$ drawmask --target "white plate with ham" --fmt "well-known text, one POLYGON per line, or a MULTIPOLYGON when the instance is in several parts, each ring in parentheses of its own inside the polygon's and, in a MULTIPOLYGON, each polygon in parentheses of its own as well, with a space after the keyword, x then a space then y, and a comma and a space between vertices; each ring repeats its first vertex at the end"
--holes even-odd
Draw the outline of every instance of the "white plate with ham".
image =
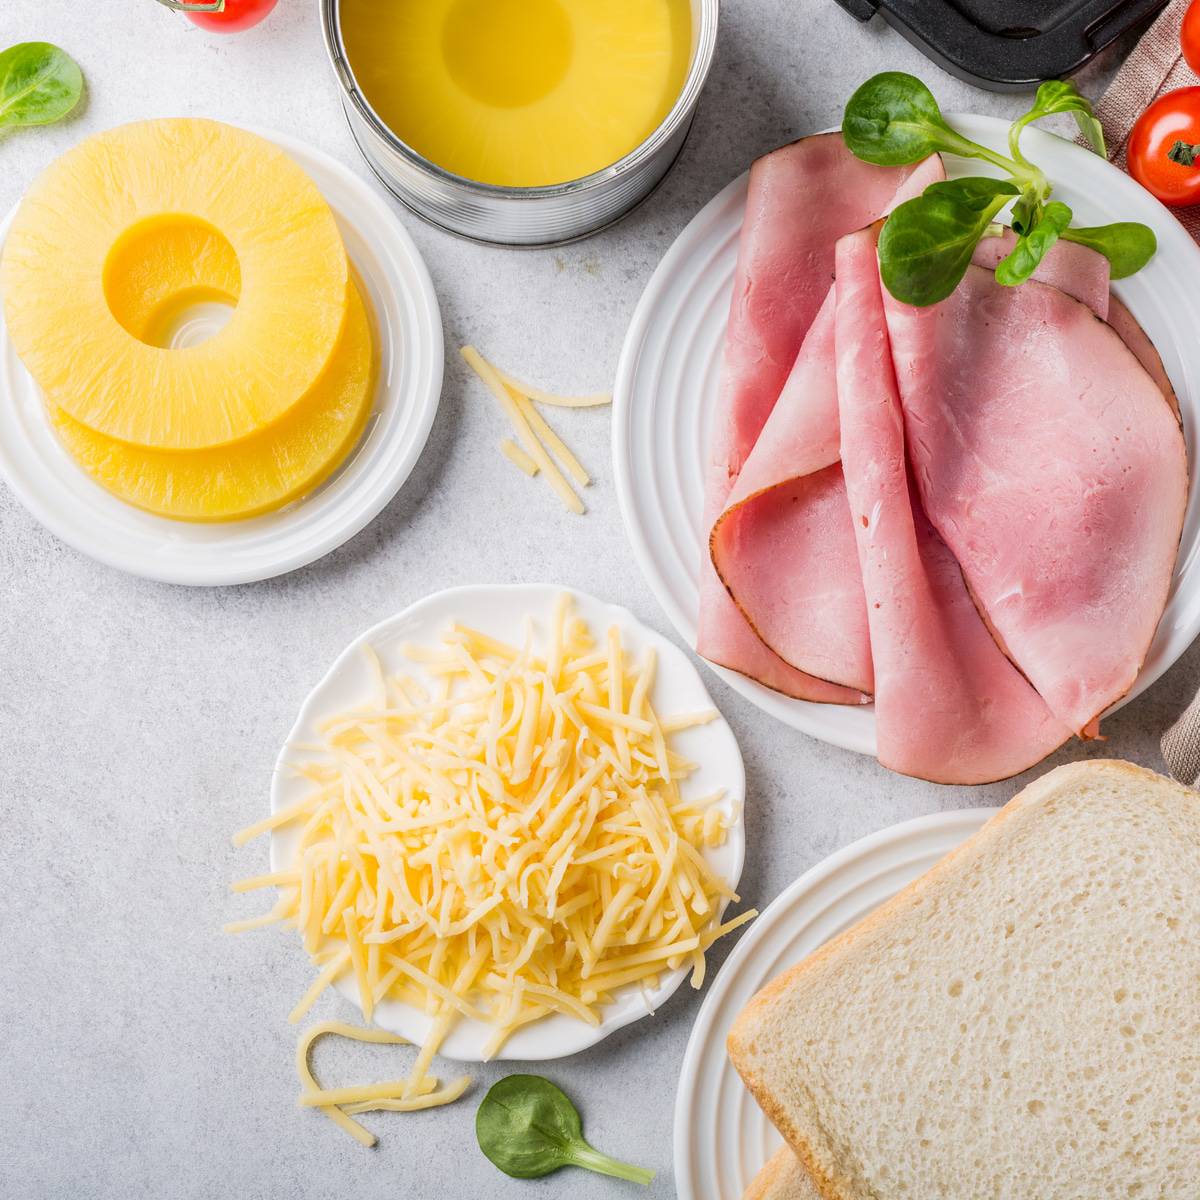
MULTIPOLYGON (((736 690, 787 724, 838 746, 878 756, 889 768, 941 782, 976 784, 1030 767, 1074 734, 1092 735, 1099 717, 1140 693, 1164 672, 1200 632, 1197 497, 1188 494, 1187 448, 1196 446, 1200 373, 1200 251, 1167 210, 1104 159, 1033 128, 1027 146, 1083 226, 1139 220, 1154 228, 1160 249, 1148 267, 1110 287, 1105 259, 1061 242, 1028 284, 1002 289, 992 274, 1003 239, 986 239, 958 290, 940 305, 918 310, 895 302, 879 284, 872 234, 854 234, 939 177, 981 173, 978 162, 927 160, 915 167, 879 169, 851 158, 838 134, 816 135, 768 156, 715 197, 675 242, 647 287, 627 335, 615 391, 614 458, 622 514, 640 567, 675 627, 736 690)), ((1003 148, 1007 124, 967 115, 951 122, 973 140, 1003 148)))

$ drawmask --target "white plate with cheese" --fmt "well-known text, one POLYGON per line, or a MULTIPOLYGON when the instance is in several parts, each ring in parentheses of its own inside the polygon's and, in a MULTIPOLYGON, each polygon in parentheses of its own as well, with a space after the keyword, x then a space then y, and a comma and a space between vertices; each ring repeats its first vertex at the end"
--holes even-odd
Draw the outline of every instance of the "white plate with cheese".
MULTIPOLYGON (((360 635, 344 651, 305 702, 278 760, 272 782, 271 807, 274 815, 312 796, 314 782, 294 772, 336 718, 349 718, 374 695, 386 708, 392 685, 423 693, 412 702, 425 704, 438 687, 437 667, 412 662, 411 647, 435 648, 448 629, 470 628, 488 638, 520 647, 527 641, 540 648, 549 638, 556 602, 565 589, 544 585, 460 587, 432 595, 360 635)), ((699 850, 711 873, 735 889, 743 864, 745 844, 742 811, 746 782, 740 752, 729 725, 716 713, 703 682, 686 654, 667 639, 642 625, 629 611, 571 591, 569 611, 586 623, 602 648, 609 629, 615 629, 630 661, 641 660, 652 650, 656 666, 644 697, 669 737, 669 751, 697 764, 693 773, 678 783, 681 812, 703 803, 719 814, 724 840, 699 850), (671 731, 669 717, 707 715, 705 723, 671 731)), ((612 1002, 599 1002, 597 1024, 557 1011, 515 1028, 495 1053, 489 1053, 496 1026, 466 1015, 455 1019, 438 1052, 456 1060, 477 1061, 490 1057, 513 1060, 544 1060, 571 1054, 591 1046, 615 1030, 655 1011, 673 994, 692 970, 690 961, 674 970, 664 967, 654 986, 630 985, 605 988, 612 1002)), ((434 1019, 412 1003, 389 998, 374 1005, 373 1022, 420 1045, 427 1045, 434 1019)), ((272 832, 271 863, 274 873, 295 870, 303 823, 295 819, 272 832)), ((468 775, 459 770, 445 805, 466 805, 446 824, 462 824, 477 812, 482 791, 465 786, 468 775)), ((467 861, 442 870, 437 888, 450 888, 457 870, 465 871, 466 886, 475 881, 489 852, 482 848, 467 861)), ((362 1009, 357 978, 379 980, 379 975, 360 974, 345 968, 332 985, 362 1009)), ((526 800, 512 782, 518 772, 504 768, 505 803, 516 812, 526 800)), ((412 893, 428 886, 411 862, 417 854, 406 846, 405 886, 412 893)), ((581 656, 570 663, 570 670, 581 669, 594 655, 581 656)), ((719 922, 726 900, 719 899, 712 920, 719 922)), ((519 838, 514 821, 504 829, 519 838)), ((507 921, 510 914, 502 906, 497 915, 507 921)), ((394 795, 413 785, 397 783, 394 795)), ((442 849, 429 855, 440 865, 442 849)), ((578 678, 563 668, 562 680, 578 678)), ((570 853, 586 859, 572 843, 570 853)), ((536 854, 526 864, 537 870, 536 854)), ((362 909, 372 909, 373 895, 362 909)), ((514 926, 521 914, 511 913, 514 926)))
POLYGON ((675 1106, 674 1157, 679 1200, 725 1200, 740 1196, 783 1141, 746 1089, 725 1052, 726 1038, 738 1014, 762 986, 868 915, 978 830, 996 810, 974 808, 935 814, 899 824, 860 839, 821 862, 788 887, 764 911, 725 962, 704 1003, 685 1052, 675 1106))

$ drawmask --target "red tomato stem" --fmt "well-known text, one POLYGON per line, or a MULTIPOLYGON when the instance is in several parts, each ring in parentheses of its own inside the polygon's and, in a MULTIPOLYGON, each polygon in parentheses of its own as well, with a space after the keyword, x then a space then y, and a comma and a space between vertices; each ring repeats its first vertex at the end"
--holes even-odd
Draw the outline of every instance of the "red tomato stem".
POLYGON ((1181 140, 1177 140, 1168 152, 1167 157, 1172 161, 1188 167, 1196 166, 1196 159, 1200 154, 1200 144, 1190 144, 1181 140))

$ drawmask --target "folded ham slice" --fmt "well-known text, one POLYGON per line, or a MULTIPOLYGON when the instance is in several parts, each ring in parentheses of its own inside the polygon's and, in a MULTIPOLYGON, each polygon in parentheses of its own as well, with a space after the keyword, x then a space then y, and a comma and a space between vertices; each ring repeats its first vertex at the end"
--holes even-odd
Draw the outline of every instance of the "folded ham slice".
POLYGON ((936 157, 914 167, 880 168, 853 158, 838 133, 805 138, 754 163, 728 327, 717 426, 706 481, 705 529, 711 534, 701 563, 700 654, 796 697, 861 703, 872 686, 869 646, 861 586, 837 459, 836 402, 832 357, 832 298, 828 301, 836 238, 870 223, 944 174, 936 157))
POLYGON ((783 391, 710 534, 711 561, 737 605, 758 636, 787 663, 814 676, 869 694, 873 688, 869 634, 856 548, 839 458, 834 329, 835 291, 831 288, 809 331, 783 391))
POLYGON ((941 783, 972 784, 1008 777, 1036 764, 1071 734, 998 648, 975 608, 954 558, 920 511, 906 465, 904 420, 892 368, 873 231, 865 230, 842 239, 837 246, 836 350, 842 461, 864 585, 875 670, 875 708, 879 762, 893 770, 941 783))
POLYGON ((972 595, 1001 645, 1062 721, 1081 734, 1091 733, 1094 720, 1133 685, 1165 605, 1181 533, 1188 486, 1186 452, 1179 424, 1155 381, 1113 329, 1079 301, 1038 281, 1006 289, 987 271, 972 266, 958 289, 941 304, 918 310, 886 297, 887 322, 905 418, 909 453, 925 512, 960 564, 972 595))

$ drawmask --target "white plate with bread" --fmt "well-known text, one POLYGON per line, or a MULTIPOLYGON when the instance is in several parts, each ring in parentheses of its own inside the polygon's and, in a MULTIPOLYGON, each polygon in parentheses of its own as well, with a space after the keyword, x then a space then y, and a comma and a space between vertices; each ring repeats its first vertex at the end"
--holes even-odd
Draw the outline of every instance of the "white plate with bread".
POLYGON ((1142 1195, 1167 1200, 1194 1200, 1200 1180, 1200 1129, 1194 1109, 1195 1083, 1200 1077, 1200 942, 1200 793, 1126 762, 1091 761, 1060 767, 1031 784, 997 813, 977 808, 914 820, 859 841, 807 873, 769 907, 737 946, 707 997, 685 1056, 676 1109, 675 1159, 679 1196, 685 1199, 861 1200, 883 1196, 1089 1200, 1142 1195), (783 1155, 773 1159, 785 1137, 804 1167, 783 1155))
POLYGON ((713 984, 692 1031, 681 1074, 675 1113, 675 1174, 680 1200, 733 1200, 740 1195, 783 1141, 749 1095, 725 1053, 725 1039, 738 1014, 760 987, 832 938, 855 924, 979 829, 995 810, 977 808, 922 817, 881 831, 849 845, 807 872, 772 902, 743 935, 713 984))

